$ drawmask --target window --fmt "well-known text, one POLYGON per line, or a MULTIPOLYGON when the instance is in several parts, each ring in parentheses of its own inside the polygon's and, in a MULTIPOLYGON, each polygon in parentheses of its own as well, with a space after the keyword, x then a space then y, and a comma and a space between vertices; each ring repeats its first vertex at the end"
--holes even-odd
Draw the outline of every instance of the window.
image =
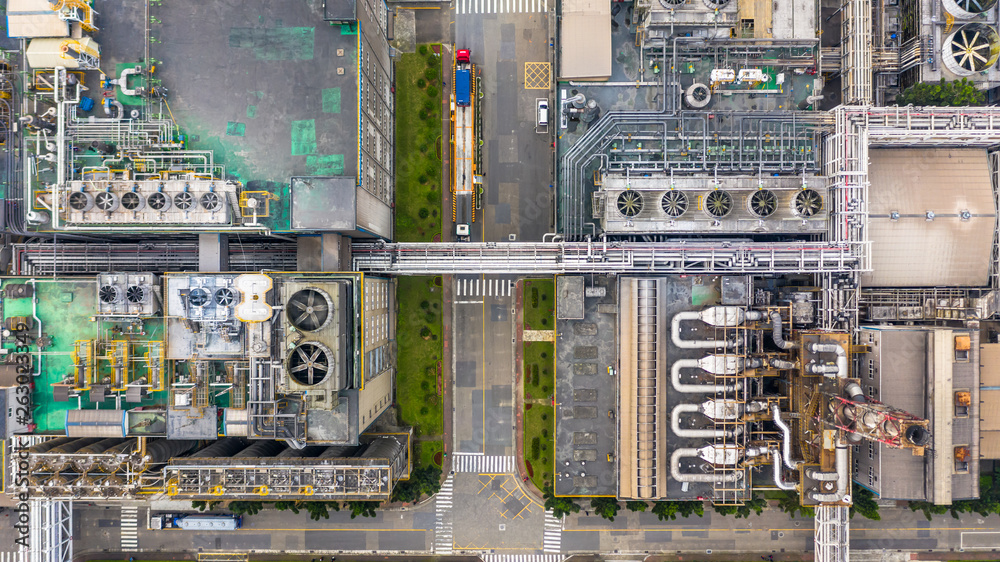
POLYGON ((969 407, 971 403, 971 394, 969 390, 957 390, 954 395, 955 417, 962 418, 967 418, 969 414, 969 407))
POLYGON ((955 355, 955 362, 968 362, 969 360, 971 345, 971 337, 968 335, 959 335, 954 337, 955 355))
POLYGON ((968 473, 971 454, 970 448, 966 445, 954 446, 955 472, 958 473, 968 473))
POLYGON ((874 443, 870 441, 868 443, 868 455, 869 459, 874 459, 874 443))

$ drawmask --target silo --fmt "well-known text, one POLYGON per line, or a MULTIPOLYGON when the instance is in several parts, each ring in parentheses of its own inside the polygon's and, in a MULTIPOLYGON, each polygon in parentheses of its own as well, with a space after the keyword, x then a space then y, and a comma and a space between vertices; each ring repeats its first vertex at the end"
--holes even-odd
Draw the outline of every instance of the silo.
POLYGON ((322 453, 327 448, 322 446, 308 446, 301 449, 287 448, 278 454, 276 458, 302 458, 315 457, 322 453))
POLYGON ((114 446, 122 443, 126 440, 122 438, 111 438, 107 439, 103 439, 97 442, 82 448, 77 451, 78 454, 93 454, 102 453, 114 446))
POLYGON ((150 464, 162 463, 167 461, 171 458, 178 457, 189 451, 197 445, 199 441, 193 440, 179 440, 159 439, 147 445, 144 459, 145 463, 150 464))
POLYGON ((28 448, 28 454, 42 453, 46 452, 53 448, 69 442, 75 439, 74 437, 60 437, 47 440, 28 448))

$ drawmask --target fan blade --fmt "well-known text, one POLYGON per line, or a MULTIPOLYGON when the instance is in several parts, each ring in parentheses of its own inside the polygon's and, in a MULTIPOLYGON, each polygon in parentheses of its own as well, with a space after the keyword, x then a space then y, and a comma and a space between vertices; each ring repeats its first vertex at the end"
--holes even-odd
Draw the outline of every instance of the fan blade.
POLYGON ((315 350, 308 360, 311 362, 315 362, 316 360, 322 352, 322 350, 318 348, 315 348, 315 350))
POLYGON ((327 306, 326 304, 318 304, 313 306, 313 310, 316 311, 326 311, 328 307, 327 306))
POLYGON ((321 371, 325 372, 328 368, 326 364, 324 363, 314 363, 313 366, 317 371, 321 371))
POLYGON ((313 306, 315 299, 315 295, 316 293, 312 291, 309 291, 307 297, 307 306, 313 306))
POLYGON ((987 62, 987 58, 974 51, 973 50, 970 54, 974 57, 984 62, 987 62))
POLYGON ((299 325, 301 325, 302 321, 309 317, 309 312, 304 312, 299 316, 297 317, 294 323, 294 324, 299 325))
POLYGON ((297 353, 304 362, 309 362, 310 360, 308 355, 307 355, 305 350, 301 347, 300 347, 296 349, 297 353))
POLYGON ((314 313, 310 313, 309 317, 311 322, 310 328, 315 328, 319 326, 320 322, 316 314, 314 313))
POLYGON ((304 310, 307 308, 305 304, 298 300, 292 299, 289 304, 292 306, 296 307, 300 310, 304 310))
POLYGON ((290 371, 294 373, 302 372, 304 370, 308 368, 308 364, 304 363, 298 365, 291 368, 290 371))

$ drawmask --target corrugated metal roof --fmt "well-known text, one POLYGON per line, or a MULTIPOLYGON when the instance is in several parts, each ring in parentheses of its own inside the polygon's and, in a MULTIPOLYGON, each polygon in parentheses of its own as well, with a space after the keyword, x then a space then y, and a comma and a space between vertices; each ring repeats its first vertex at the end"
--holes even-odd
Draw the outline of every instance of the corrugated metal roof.
POLYGON ((980 431, 980 457, 984 459, 1000 459, 1000 431, 980 431))
POLYGON ((872 242, 872 272, 862 275, 862 283, 867 286, 986 286, 996 212, 994 206, 987 155, 985 149, 879 149, 870 151, 869 180, 869 235, 872 242), (934 212, 934 220, 926 220, 928 211, 934 212), (965 220, 960 217, 967 210, 972 216, 965 220), (898 219, 893 220, 890 213, 898 213, 898 219))
POLYGON ((560 40, 560 64, 559 75, 562 80, 607 80, 611 75, 611 3, 607 1, 591 0, 563 0, 562 5, 562 18, 560 40))
POLYGON ((980 394, 980 415, 981 419, 980 430, 981 434, 988 431, 1000 431, 1000 390, 983 390, 980 394))
POLYGON ((980 363, 981 367, 980 380, 981 387, 1000 387, 1000 344, 993 344, 987 343, 980 346, 980 363))

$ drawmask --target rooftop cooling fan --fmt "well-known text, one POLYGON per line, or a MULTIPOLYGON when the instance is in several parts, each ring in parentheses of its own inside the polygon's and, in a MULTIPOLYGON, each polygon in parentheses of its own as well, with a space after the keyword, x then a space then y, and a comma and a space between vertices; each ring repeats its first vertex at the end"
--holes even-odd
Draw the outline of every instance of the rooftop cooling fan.
POLYGON ((1000 53, 1000 35, 991 27, 977 23, 962 25, 950 35, 945 43, 944 54, 944 60, 946 67, 956 75, 967 76, 986 70, 996 62, 1000 53))
POLYGON ((188 192, 180 192, 174 196, 174 204, 178 209, 183 210, 187 210, 193 205, 194 199, 193 195, 188 192))
POLYGON ((688 199, 685 193, 681 191, 672 190, 665 193, 661 200, 661 206, 664 212, 669 216, 675 218, 684 214, 688 206, 688 199))
POLYGON ((720 190, 716 190, 709 193, 705 198, 705 211, 713 217, 718 218, 724 217, 730 213, 733 207, 733 201, 732 197, 728 192, 720 190))
POLYGON ((288 364, 289 374, 294 380, 303 385, 312 386, 324 381, 333 370, 333 354, 329 348, 319 342, 305 342, 295 348, 290 354, 288 364))
POLYGON ((94 206, 94 197, 89 193, 77 191, 70 194, 68 198, 68 203, 71 209, 84 212, 88 211, 94 206))
POLYGON ((683 4, 687 0, 659 0, 661 5, 665 8, 670 9, 675 6, 683 4))
POLYGON ((643 200, 641 194, 635 191, 628 190, 619 194, 617 201, 617 207, 620 213, 627 217, 633 217, 639 214, 643 207, 643 200))
POLYGON ((146 201, 138 194, 134 192, 127 192, 122 194, 121 199, 121 204, 124 209, 131 211, 138 211, 145 205, 146 201))
POLYGON ((314 288, 307 288, 298 291, 291 296, 286 304, 287 317, 290 323, 297 329, 304 331, 315 331, 327 326, 333 317, 332 312, 333 304, 328 294, 324 291, 314 288))
POLYGON ((111 304, 119 302, 121 295, 119 288, 113 285, 103 285, 99 287, 98 296, 101 303, 107 304, 111 304))
POLYGON ((235 303, 236 297, 234 291, 228 288, 221 288, 216 291, 214 297, 215 303, 220 306, 231 306, 235 303))
POLYGON ((216 212, 222 209, 222 200, 218 194, 213 192, 205 192, 200 199, 200 203, 203 208, 211 212, 216 212))
POLYGON ((105 191, 97 193, 94 198, 94 205, 102 211, 110 213, 118 209, 120 202, 118 196, 113 193, 105 191))
POLYGON ((794 209, 797 214, 804 217, 811 217, 821 210, 822 206, 822 200, 820 195, 816 191, 809 189, 805 189, 798 193, 794 200, 794 209))
POLYGON ((205 288, 195 288, 190 291, 188 295, 188 304, 195 307, 202 307, 208 304, 210 300, 210 294, 205 288))
POLYGON ((776 195, 772 192, 767 190, 760 190, 753 193, 750 197, 748 201, 749 208, 752 213, 760 218, 764 218, 769 216, 775 212, 778 204, 776 195))
POLYGON ((144 302, 146 293, 144 287, 137 285, 131 285, 126 290, 126 300, 132 304, 139 304, 144 302))
POLYGON ((147 201, 150 208, 156 211, 165 211, 171 206, 172 200, 165 194, 161 192, 154 192, 148 196, 147 201))
POLYGON ((703 0, 706 7, 712 10, 722 9, 729 4, 730 0, 703 0))

